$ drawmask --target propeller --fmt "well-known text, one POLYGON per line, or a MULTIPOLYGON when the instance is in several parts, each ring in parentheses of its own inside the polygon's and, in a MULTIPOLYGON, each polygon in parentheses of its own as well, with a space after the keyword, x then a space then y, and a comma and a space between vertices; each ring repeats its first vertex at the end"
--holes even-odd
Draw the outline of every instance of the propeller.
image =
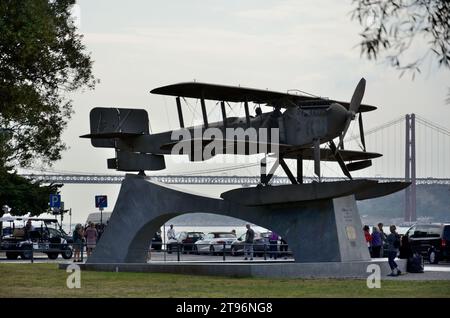
POLYGON ((339 149, 343 149, 343 141, 351 123, 351 122, 355 117, 356 113, 358 113, 359 108, 364 95, 366 81, 363 77, 359 82, 353 94, 349 107, 347 120, 344 127, 343 131, 341 135, 339 144, 336 150, 339 149))
POLYGON ((361 142, 363 149, 364 152, 366 152, 365 138, 364 133, 363 124, 362 113, 359 113, 359 119, 358 117, 359 124, 360 136, 361 142))

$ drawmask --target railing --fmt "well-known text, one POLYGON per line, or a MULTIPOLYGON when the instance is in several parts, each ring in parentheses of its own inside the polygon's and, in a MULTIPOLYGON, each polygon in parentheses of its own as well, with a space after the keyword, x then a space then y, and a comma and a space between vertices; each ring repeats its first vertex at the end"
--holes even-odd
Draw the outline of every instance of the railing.
MULTIPOLYGON (((287 244, 277 244, 261 243, 247 244, 242 242, 231 244, 224 243, 216 244, 174 243, 157 243, 152 244, 150 248, 142 253, 147 253, 148 260, 169 262, 174 261, 197 261, 208 262, 236 260, 236 257, 240 256, 258 260, 268 261, 271 259, 287 259, 292 257, 292 253, 289 249, 287 244), (207 259, 203 256, 209 256, 207 259)), ((20 245, 16 243, 10 243, 2 241, 0 247, 0 261, 5 259, 12 261, 16 260, 27 261, 34 263, 37 259, 42 260, 40 256, 47 255, 48 259, 55 260, 61 255, 65 260, 72 260, 79 249, 79 254, 78 258, 80 262, 85 262, 87 255, 87 244, 67 243, 63 244, 57 243, 39 242, 27 243, 20 245)))
POLYGON ((230 244, 225 243, 211 244, 179 243, 153 243, 149 250, 148 259, 152 261, 156 260, 151 256, 157 256, 156 261, 201 261, 205 262, 221 260, 217 258, 212 258, 206 259, 201 257, 202 255, 211 256, 221 256, 221 259, 224 262, 231 259, 234 260, 238 256, 242 256, 246 259, 254 259, 266 261, 270 259, 287 259, 292 256, 292 251, 290 251, 287 244, 257 243, 249 244, 242 242, 230 244))

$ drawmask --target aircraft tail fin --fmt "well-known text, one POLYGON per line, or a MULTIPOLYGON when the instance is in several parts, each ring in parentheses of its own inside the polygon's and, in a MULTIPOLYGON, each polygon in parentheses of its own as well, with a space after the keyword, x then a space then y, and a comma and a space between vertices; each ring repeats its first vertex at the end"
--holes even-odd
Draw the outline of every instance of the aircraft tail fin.
POLYGON ((165 163, 164 156, 147 153, 143 153, 135 152, 131 149, 124 150, 118 148, 118 140, 131 140, 140 136, 149 134, 149 123, 148 114, 145 110, 141 109, 111 108, 96 107, 91 110, 90 115, 90 134, 79 136, 82 138, 87 138, 91 139, 91 143, 94 147, 107 148, 113 148, 117 151, 115 158, 108 159, 108 168, 123 171, 133 171, 156 170, 165 169, 165 163))
POLYGON ((131 138, 146 134, 149 134, 149 123, 148 114, 145 110, 141 109, 111 108, 98 107, 91 109, 90 116, 90 134, 79 136, 82 138, 91 138, 91 143, 94 147, 109 148, 115 148, 115 139, 124 139, 131 138))

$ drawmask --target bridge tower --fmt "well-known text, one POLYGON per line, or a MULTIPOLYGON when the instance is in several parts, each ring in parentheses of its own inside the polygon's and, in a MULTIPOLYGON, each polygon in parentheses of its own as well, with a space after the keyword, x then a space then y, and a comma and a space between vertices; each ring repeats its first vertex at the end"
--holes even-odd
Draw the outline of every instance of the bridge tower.
POLYGON ((411 114, 407 114, 405 117, 406 128, 405 157, 405 181, 411 182, 411 186, 405 189, 405 205, 404 220, 407 222, 415 222, 417 218, 416 211, 416 164, 415 121, 415 113, 411 114))

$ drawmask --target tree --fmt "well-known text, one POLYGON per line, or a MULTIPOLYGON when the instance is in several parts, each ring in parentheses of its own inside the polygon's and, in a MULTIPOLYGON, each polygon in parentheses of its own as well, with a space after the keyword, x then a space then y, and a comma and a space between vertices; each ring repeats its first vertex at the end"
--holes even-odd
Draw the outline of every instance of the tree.
POLYGON ((352 19, 358 20, 363 29, 361 35, 362 39, 360 43, 361 53, 369 59, 377 59, 380 53, 384 53, 389 64, 400 71, 401 77, 405 71, 411 71, 413 79, 426 59, 437 62, 438 66, 450 70, 450 0, 354 0, 355 8, 352 12, 352 19), (425 43, 425 50, 419 44, 425 43))
POLYGON ((69 12, 76 0, 20 0, 1 0, 0 5, 0 129, 9 132, 5 137, 0 139, 2 150, 0 154, 1 165, 11 164, 26 167, 39 160, 47 165, 61 158, 61 152, 67 148, 61 139, 61 135, 72 113, 72 102, 66 97, 67 93, 84 87, 93 88, 95 82, 91 71, 92 62, 81 41, 83 36, 78 34, 69 12))
MULTIPOLYGON (((8 205, 11 209, 10 213, 13 215, 23 215, 30 212, 31 216, 36 216, 48 211, 49 207, 48 204, 50 194, 56 194, 58 191, 59 185, 51 184, 53 185, 45 186, 38 182, 33 182, 22 177, 14 173, 7 171, 4 167, 0 167, 0 199, 1 205, 8 205)), ((0 211, 0 216, 3 215, 3 211, 0 211)))
POLYGON ((48 209, 49 193, 57 193, 59 185, 43 186, 39 183, 30 181, 17 175, 14 171, 19 166, 28 167, 39 161, 48 165, 61 158, 61 152, 67 148, 60 137, 73 112, 71 100, 67 98, 67 93, 82 88, 93 88, 95 82, 92 72, 92 62, 81 41, 83 36, 76 33, 77 29, 71 18, 71 10, 76 0, 1 0, 0 5, 0 205, 6 204, 12 207, 12 213, 19 215, 27 213, 39 214, 48 209))

